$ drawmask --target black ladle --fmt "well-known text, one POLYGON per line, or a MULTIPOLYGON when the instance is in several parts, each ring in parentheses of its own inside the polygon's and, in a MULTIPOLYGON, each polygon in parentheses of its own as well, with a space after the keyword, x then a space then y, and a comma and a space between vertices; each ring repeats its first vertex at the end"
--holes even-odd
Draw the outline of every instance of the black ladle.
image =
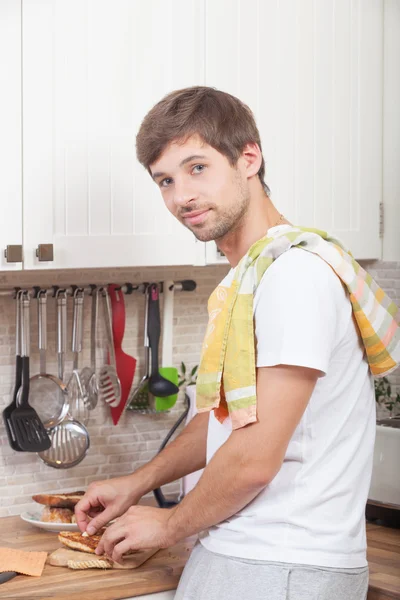
POLYGON ((159 301, 159 287, 157 283, 153 283, 149 285, 148 294, 148 333, 149 345, 151 353, 151 373, 148 386, 151 394, 157 397, 167 397, 178 393, 179 389, 176 385, 162 376, 159 372, 159 361, 158 354, 161 329, 159 301))

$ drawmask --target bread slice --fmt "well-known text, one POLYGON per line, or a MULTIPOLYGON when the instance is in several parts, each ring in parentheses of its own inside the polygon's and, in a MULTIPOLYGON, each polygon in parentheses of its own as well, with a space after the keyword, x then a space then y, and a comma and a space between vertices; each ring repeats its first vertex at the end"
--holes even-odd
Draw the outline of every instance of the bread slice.
POLYGON ((123 564, 114 562, 110 558, 103 556, 98 556, 88 553, 70 549, 66 547, 62 547, 57 549, 48 556, 47 563, 54 566, 64 567, 68 567, 75 570, 82 569, 95 568, 123 570, 129 570, 137 568, 145 562, 158 551, 157 549, 147 550, 142 550, 130 555, 124 555, 123 564))
POLYGON ((67 566, 71 569, 78 570, 94 568, 109 569, 113 569, 113 564, 103 557, 95 558, 88 560, 68 560, 67 566))
POLYGON ((95 554, 95 551, 105 530, 106 529, 102 529, 98 534, 90 536, 83 536, 82 533, 78 532, 63 531, 58 534, 58 538, 61 543, 65 546, 74 550, 78 550, 84 552, 95 554))
POLYGON ((53 507, 62 508, 68 508, 73 509, 76 504, 80 501, 83 496, 85 492, 83 491, 74 491, 76 492, 63 493, 59 493, 45 494, 47 493, 33 495, 32 498, 37 503, 53 507))
POLYGON ((77 563, 78 562, 83 562, 91 560, 98 558, 104 561, 108 561, 110 563, 110 567, 112 567, 112 561, 108 559, 104 556, 97 557, 90 553, 82 552, 64 547, 59 548, 50 554, 47 559, 47 563, 54 566, 58 566, 67 567, 70 561, 77 563))
POLYGON ((47 506, 46 504, 43 508, 41 517, 41 521, 45 522, 66 523, 71 523, 73 518, 74 514, 72 510, 68 508, 62 508, 47 506))

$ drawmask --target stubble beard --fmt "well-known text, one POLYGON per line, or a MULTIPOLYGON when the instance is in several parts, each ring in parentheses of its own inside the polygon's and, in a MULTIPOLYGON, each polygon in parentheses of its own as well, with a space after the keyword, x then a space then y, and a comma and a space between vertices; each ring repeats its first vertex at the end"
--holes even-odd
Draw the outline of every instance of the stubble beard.
POLYGON ((217 209, 213 209, 217 222, 208 226, 205 224, 203 229, 199 227, 190 228, 192 232, 199 241, 205 242, 215 240, 220 240, 230 233, 239 228, 250 204, 250 195, 249 191, 243 184, 239 173, 237 173, 235 186, 236 188, 235 201, 221 213, 217 209))

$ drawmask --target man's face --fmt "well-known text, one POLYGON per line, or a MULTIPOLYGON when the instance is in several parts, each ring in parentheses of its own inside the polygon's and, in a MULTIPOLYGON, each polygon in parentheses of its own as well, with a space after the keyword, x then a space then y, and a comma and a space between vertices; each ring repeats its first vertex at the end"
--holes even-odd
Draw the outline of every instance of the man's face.
POLYGON ((165 203, 169 211, 201 241, 218 240, 238 226, 248 207, 250 197, 247 179, 240 158, 236 166, 232 167, 226 157, 203 141, 197 136, 193 136, 184 143, 173 142, 165 150, 158 160, 150 166, 152 177, 159 186, 165 203))

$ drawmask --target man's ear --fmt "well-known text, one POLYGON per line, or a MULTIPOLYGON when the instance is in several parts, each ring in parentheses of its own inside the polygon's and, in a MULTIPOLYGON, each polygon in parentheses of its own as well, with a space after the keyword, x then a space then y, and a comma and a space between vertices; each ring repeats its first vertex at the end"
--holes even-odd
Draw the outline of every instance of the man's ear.
POLYGON ((248 143, 244 148, 241 155, 242 162, 247 178, 250 178, 258 174, 262 163, 262 154, 260 148, 257 143, 248 143))

